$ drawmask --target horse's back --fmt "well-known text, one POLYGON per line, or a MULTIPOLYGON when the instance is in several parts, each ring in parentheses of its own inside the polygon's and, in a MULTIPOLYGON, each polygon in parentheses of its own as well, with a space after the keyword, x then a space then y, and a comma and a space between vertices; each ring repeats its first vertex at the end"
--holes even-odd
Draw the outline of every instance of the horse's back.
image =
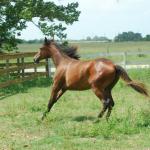
MULTIPOLYGON (((111 83, 111 79, 114 78, 114 65, 110 60, 106 59, 94 59, 96 60, 88 61, 73 61, 67 65, 65 76, 66 82, 66 87, 71 90, 83 90, 91 88, 92 84, 96 82, 100 84, 101 85, 104 83, 109 84, 110 81, 111 83)), ((104 84, 103 86, 105 86, 104 84)))

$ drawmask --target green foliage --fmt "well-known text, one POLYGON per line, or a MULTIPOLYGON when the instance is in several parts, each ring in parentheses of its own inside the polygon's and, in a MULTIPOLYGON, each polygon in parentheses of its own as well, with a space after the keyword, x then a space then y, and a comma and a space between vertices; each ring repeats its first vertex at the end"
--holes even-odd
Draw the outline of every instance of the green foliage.
POLYGON ((150 35, 146 35, 144 39, 146 41, 150 41, 150 35))
POLYGON ((142 35, 139 33, 135 33, 131 31, 127 32, 124 32, 120 34, 117 34, 119 35, 115 37, 115 41, 117 42, 128 41, 141 41, 142 39, 142 35))
POLYGON ((103 42, 111 41, 111 40, 104 36, 95 36, 93 37, 87 36, 85 40, 90 41, 105 41, 103 42))
POLYGON ((22 30, 27 28, 26 23, 29 22, 33 22, 45 35, 53 37, 53 39, 55 35, 61 39, 66 37, 66 34, 64 34, 66 27, 63 27, 63 26, 61 22, 65 23, 66 25, 71 24, 75 21, 78 21, 78 16, 79 18, 80 11, 77 10, 78 6, 78 3, 69 3, 69 4, 65 6, 61 5, 58 5, 51 1, 37 0, 4 0, 0 1, 0 49, 11 50, 15 48, 16 48, 17 44, 16 35, 20 35, 22 30), (38 23, 37 24, 34 22, 34 18, 38 19, 38 23), (58 22, 58 24, 54 23, 52 22, 58 22))
POLYGON ((117 35, 114 39, 114 41, 118 42, 131 41, 150 41, 150 35, 146 35, 145 37, 142 37, 141 33, 135 33, 131 31, 127 32, 124 32, 120 34, 117 35))

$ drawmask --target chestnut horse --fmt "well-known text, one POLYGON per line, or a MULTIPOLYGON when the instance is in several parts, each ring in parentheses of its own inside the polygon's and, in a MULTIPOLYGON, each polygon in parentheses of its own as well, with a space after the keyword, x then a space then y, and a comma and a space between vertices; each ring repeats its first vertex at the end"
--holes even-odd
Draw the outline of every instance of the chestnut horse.
POLYGON ((52 107, 57 101, 64 93, 67 90, 83 90, 92 89, 92 90, 98 98, 102 101, 103 107, 101 111, 98 115, 98 117, 102 117, 107 109, 106 119, 108 119, 111 113, 112 108, 114 105, 114 101, 112 97, 111 91, 119 79, 121 77, 127 84, 127 85, 131 87, 138 92, 146 96, 149 96, 148 92, 144 85, 141 83, 133 81, 128 75, 126 71, 120 66, 113 63, 109 60, 104 58, 94 59, 96 60, 83 61, 79 60, 78 61, 79 57, 76 52, 76 48, 72 47, 68 47, 66 48, 61 45, 59 45, 55 42, 52 40, 47 40, 45 37, 45 41, 43 47, 39 49, 41 50, 34 56, 34 62, 37 63, 42 59, 48 58, 52 58, 53 61, 56 68, 56 72, 55 72, 51 95, 48 105, 47 111, 43 114, 42 118, 43 120, 46 115, 49 111, 50 111, 52 107))

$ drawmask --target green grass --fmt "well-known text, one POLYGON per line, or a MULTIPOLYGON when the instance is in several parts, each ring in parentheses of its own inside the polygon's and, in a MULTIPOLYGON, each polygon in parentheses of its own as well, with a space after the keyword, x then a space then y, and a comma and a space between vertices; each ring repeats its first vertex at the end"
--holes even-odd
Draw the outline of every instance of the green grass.
MULTIPOLYGON (((0 98, 0 149, 20 150, 24 149, 33 150, 95 150, 103 149, 101 150, 112 149, 133 149, 138 150, 150 148, 150 103, 147 99, 126 86, 123 82, 119 82, 113 91, 113 95, 115 102, 115 106, 112 112, 109 122, 106 122, 105 118, 101 119, 98 123, 94 123, 101 107, 101 103, 91 91, 84 91, 80 92, 74 91, 67 91, 55 105, 44 121, 41 121, 41 117, 46 108, 50 93, 51 85, 50 87, 51 80, 43 79, 40 79, 15 86, 15 88, 11 87, 3 90, 4 96, 0 98)), ((132 78, 143 82, 150 86, 150 70, 130 70, 129 74, 132 78)))

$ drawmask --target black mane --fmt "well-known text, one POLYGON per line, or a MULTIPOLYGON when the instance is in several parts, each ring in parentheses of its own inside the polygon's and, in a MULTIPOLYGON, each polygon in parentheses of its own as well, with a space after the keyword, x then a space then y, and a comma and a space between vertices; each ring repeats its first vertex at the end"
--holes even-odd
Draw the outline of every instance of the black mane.
POLYGON ((57 48, 62 52, 68 56, 75 59, 79 60, 80 57, 78 53, 77 52, 77 47, 73 46, 63 45, 65 44, 59 44, 55 42, 56 43, 54 43, 57 48))

